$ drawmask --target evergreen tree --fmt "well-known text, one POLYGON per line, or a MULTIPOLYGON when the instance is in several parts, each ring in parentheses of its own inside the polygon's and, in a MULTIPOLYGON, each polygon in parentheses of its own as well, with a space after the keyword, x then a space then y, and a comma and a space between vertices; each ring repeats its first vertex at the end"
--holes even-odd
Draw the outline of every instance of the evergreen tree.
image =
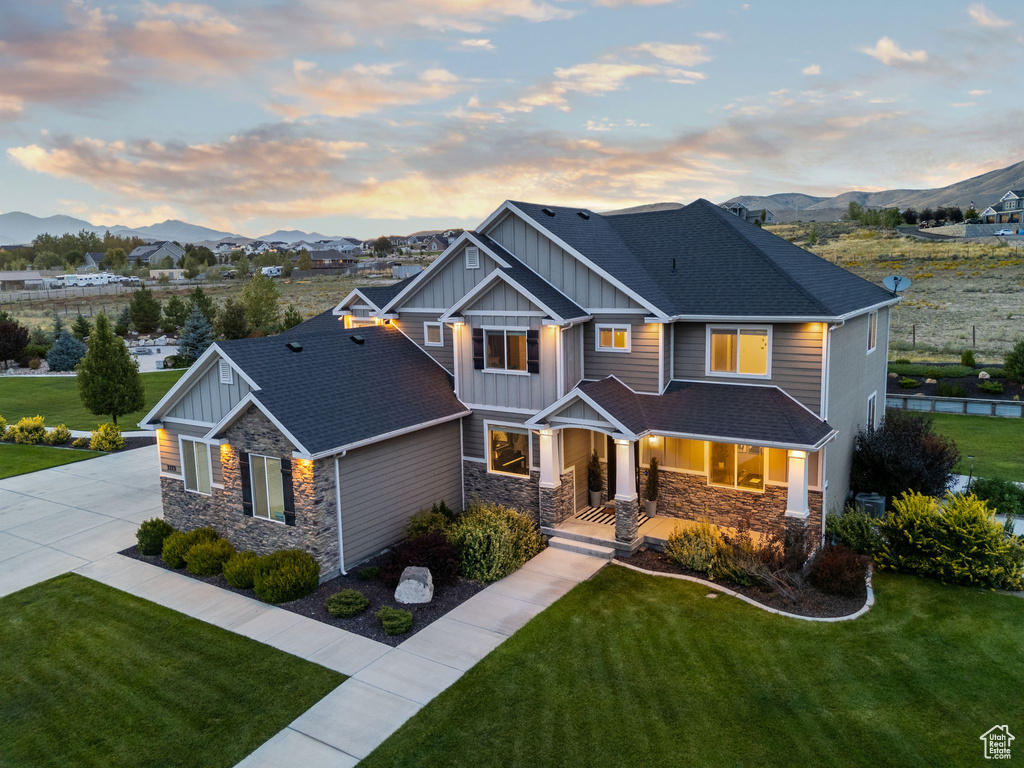
POLYGON ((132 323, 139 333, 150 333, 159 327, 161 312, 161 305, 149 289, 142 287, 134 291, 130 305, 130 314, 132 323))
POLYGON ((64 329, 64 323, 59 314, 55 310, 54 314, 53 333, 55 340, 64 329))
POLYGON ((58 372, 73 371, 85 355, 87 350, 87 346, 66 330, 62 330, 46 356, 50 372, 58 372))
POLYGON ((164 322, 163 329, 168 332, 174 332, 178 328, 183 327, 187 320, 190 312, 190 308, 182 299, 173 294, 167 301, 163 311, 164 322))
POLYGON ((214 334, 211 325, 197 305, 192 310, 190 315, 184 326, 179 341, 179 356, 187 359, 190 363, 195 361, 214 341, 214 334))
POLYGON ((296 308, 290 304, 283 316, 282 323, 283 330, 287 330, 302 323, 302 317, 296 308))
POLYGON ((266 331, 277 323, 280 311, 278 304, 279 294, 278 289, 272 278, 257 271, 247 284, 242 288, 241 298, 246 310, 246 319, 252 329, 266 331))
POLYGON ((249 335, 249 329, 245 306, 228 298, 218 314, 216 327, 218 334, 229 340, 244 338, 249 335))
POLYGON ((114 330, 117 335, 124 337, 129 333, 131 324, 131 314, 129 306, 126 305, 119 314, 116 321, 114 330))
POLYGON ((108 248, 105 254, 104 263, 109 269, 121 269, 127 267, 127 257, 123 248, 108 248))
POLYGON ((111 415, 114 425, 120 416, 142 409, 145 403, 143 383, 138 371, 138 363, 131 355, 123 340, 113 334, 109 321, 101 312, 97 317, 95 327, 90 337, 86 354, 79 365, 77 378, 80 397, 87 410, 96 415, 111 415))
POLYGON ((76 318, 72 326, 72 333, 79 341, 85 341, 91 332, 92 327, 89 321, 85 316, 80 314, 76 318))
POLYGON ((188 300, 187 312, 183 320, 184 321, 192 311, 194 307, 198 307, 211 325, 215 323, 217 312, 217 308, 213 299, 204 292, 201 286, 197 286, 191 293, 188 300))

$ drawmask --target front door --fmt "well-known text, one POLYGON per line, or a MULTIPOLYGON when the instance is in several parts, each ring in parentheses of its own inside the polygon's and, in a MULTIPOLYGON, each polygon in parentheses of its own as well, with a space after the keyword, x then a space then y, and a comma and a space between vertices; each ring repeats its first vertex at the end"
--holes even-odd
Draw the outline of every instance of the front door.
POLYGON ((606 445, 608 495, 609 501, 613 501, 616 493, 616 453, 614 440, 610 435, 606 437, 607 442, 606 445))

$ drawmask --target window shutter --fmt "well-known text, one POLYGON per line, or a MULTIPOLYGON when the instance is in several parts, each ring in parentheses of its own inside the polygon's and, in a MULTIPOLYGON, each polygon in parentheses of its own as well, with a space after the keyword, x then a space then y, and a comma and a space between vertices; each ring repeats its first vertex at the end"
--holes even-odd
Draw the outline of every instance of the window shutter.
POLYGON ((286 525, 295 526, 294 501, 294 496, 292 482, 292 463, 290 459, 281 458, 281 463, 282 485, 284 508, 284 521, 286 525))
POLYGON ((253 517, 253 507, 251 481, 249 454, 244 452, 239 452, 239 461, 240 479, 242 495, 242 511, 244 516, 253 517))
POLYGON ((472 328, 473 359, 474 369, 479 370, 484 369, 484 333, 482 328, 472 328))
POLYGON ((539 330, 527 330, 527 371, 532 374, 540 372, 539 359, 539 330))

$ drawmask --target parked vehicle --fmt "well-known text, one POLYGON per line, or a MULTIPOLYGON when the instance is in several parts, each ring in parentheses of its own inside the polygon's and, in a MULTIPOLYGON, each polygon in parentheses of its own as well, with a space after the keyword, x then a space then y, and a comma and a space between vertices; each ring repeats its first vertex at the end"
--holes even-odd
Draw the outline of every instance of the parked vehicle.
POLYGON ((1002 229, 994 233, 995 236, 1011 236, 1015 234, 1012 229, 1002 229))
POLYGON ((282 275, 282 266, 267 266, 261 268, 261 273, 266 276, 273 277, 278 277, 282 275))

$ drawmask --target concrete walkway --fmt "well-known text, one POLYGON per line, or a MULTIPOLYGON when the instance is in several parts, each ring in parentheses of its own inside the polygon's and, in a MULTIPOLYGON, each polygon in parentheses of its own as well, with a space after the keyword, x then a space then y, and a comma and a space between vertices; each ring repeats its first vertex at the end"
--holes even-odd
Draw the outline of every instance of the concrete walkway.
POLYGON ((157 449, 152 446, 88 460, 0 480, 0 596, 6 595, 65 572, 79 568, 134 544, 138 524, 143 520, 161 515, 157 449))

